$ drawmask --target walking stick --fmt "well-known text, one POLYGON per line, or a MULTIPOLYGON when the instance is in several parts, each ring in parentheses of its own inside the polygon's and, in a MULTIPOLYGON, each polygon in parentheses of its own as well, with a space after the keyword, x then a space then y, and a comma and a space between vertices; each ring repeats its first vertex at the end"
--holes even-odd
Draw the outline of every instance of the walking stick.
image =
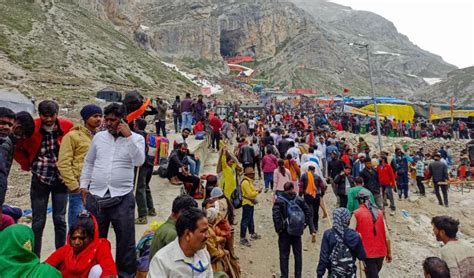
POLYGON ((332 220, 329 214, 328 213, 324 199, 325 198, 321 198, 320 206, 322 209, 324 213, 328 219, 331 227, 332 227, 332 220))
POLYGON ((134 182, 134 186, 133 191, 136 197, 137 194, 136 189, 137 191, 138 177, 139 176, 141 167, 137 167, 137 170, 134 182))

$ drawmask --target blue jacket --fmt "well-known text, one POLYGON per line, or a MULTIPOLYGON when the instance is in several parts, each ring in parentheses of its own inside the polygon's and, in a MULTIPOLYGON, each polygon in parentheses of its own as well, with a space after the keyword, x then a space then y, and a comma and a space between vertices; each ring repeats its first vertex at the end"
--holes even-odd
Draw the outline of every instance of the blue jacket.
MULTIPOLYGON (((358 177, 361 171, 362 170, 358 170, 360 169, 360 165, 363 164, 360 160, 357 160, 354 164, 352 170, 352 175, 354 178, 358 177)), ((362 168, 365 168, 365 164, 364 167, 362 168)))
MULTIPOLYGON (((326 269, 330 272, 331 268, 330 256, 336 244, 336 240, 333 229, 329 229, 324 232, 323 238, 321 244, 320 253, 320 257, 316 272, 318 278, 324 276, 326 269)), ((362 244, 362 240, 358 233, 354 229, 346 228, 344 235, 344 242, 349 248, 351 252, 354 259, 365 260, 366 256, 365 250, 362 244)))

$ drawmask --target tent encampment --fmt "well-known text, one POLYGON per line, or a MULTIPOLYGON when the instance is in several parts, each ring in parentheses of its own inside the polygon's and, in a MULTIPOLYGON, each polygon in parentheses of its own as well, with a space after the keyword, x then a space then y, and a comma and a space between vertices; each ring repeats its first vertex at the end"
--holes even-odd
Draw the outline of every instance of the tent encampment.
POLYGON ((122 100, 122 95, 121 93, 109 88, 104 88, 96 93, 96 98, 104 100, 108 102, 121 102, 122 100))
MULTIPOLYGON (((378 111, 379 113, 387 116, 388 117, 392 116, 393 118, 398 120, 401 121, 409 122, 413 122, 414 118, 415 112, 412 106, 408 105, 394 104, 389 104, 384 103, 380 104, 377 104, 378 111)), ((374 106, 375 105, 371 104, 361 108, 362 110, 369 111, 374 111, 374 106)))
POLYGON ((12 109, 16 113, 22 111, 26 111, 33 115, 34 115, 36 111, 34 103, 28 98, 15 88, 0 88, 0 107, 6 107, 12 109))

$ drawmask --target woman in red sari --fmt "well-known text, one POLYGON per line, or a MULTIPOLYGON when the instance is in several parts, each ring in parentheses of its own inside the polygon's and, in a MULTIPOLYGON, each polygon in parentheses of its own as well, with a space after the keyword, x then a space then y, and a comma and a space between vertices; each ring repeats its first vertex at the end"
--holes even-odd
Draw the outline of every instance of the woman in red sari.
POLYGON ((56 250, 45 262, 57 268, 65 278, 87 278, 94 277, 106 278, 117 277, 117 273, 116 266, 111 253, 111 246, 109 241, 104 238, 99 238, 99 232, 97 223, 94 216, 86 212, 79 215, 77 222, 70 230, 68 236, 68 240, 66 245, 56 250))

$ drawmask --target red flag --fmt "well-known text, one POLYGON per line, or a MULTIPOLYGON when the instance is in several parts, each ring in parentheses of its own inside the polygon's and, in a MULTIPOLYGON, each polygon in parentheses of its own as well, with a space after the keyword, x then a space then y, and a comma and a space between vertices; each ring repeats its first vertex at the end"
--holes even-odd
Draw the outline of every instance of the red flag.
POLYGON ((146 108, 150 105, 151 101, 151 99, 146 99, 140 108, 135 111, 131 112, 127 117, 127 122, 129 123, 133 122, 136 118, 138 118, 145 112, 146 108))

